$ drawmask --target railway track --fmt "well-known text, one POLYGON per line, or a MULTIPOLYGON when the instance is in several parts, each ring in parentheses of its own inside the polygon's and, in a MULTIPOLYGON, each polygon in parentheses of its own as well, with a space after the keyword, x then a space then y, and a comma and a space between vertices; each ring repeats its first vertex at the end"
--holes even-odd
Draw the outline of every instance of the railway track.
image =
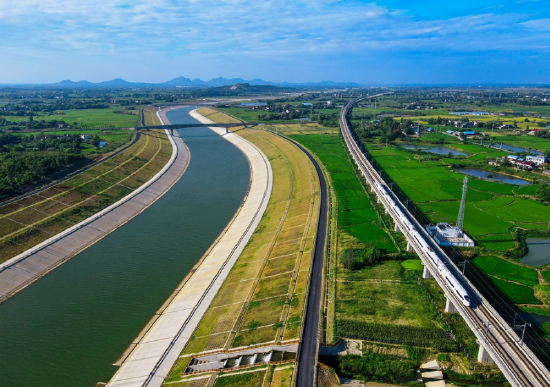
MULTIPOLYGON (((462 305, 438 274, 437 268, 434 267, 417 242, 409 234, 389 205, 385 206, 392 217, 401 230, 406 234, 408 240, 435 278, 455 307, 461 314, 478 339, 480 343, 488 352, 512 385, 524 387, 531 386, 536 387, 550 386, 549 372, 529 348, 519 343, 519 338, 509 325, 499 316, 469 281, 460 275, 458 269, 453 262, 441 249, 438 245, 434 245, 429 237, 425 233, 423 228, 397 198, 394 194, 390 192, 395 202, 408 217, 427 242, 431 244, 440 257, 444 257, 454 275, 464 283, 475 303, 470 308, 462 305)), ((380 198, 380 194, 376 192, 375 181, 385 185, 385 182, 367 159, 357 144, 348 125, 347 116, 348 111, 353 105, 364 97, 349 101, 340 112, 340 119, 341 131, 349 151, 368 183, 380 198)), ((368 97, 373 98, 387 93, 374 95, 368 97)))

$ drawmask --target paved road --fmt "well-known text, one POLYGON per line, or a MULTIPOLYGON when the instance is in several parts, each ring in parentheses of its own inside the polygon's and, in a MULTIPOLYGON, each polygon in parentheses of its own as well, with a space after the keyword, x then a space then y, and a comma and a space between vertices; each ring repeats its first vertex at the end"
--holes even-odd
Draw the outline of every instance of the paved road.
POLYGON ((317 354, 318 346, 317 342, 319 331, 321 299, 322 293, 322 284, 328 216, 327 185, 321 169, 318 163, 306 149, 293 141, 304 153, 306 153, 314 165, 318 175, 320 183, 321 195, 321 203, 320 214, 317 231, 317 236, 307 306, 303 335, 300 350, 298 357, 298 366, 296 378, 296 387, 314 387, 314 372, 317 361, 317 354))

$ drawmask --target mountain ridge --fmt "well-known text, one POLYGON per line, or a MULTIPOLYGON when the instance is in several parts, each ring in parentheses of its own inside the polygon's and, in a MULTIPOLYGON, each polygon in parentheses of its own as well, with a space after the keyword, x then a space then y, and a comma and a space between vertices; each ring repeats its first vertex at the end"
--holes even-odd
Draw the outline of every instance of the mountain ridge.
POLYGON ((243 84, 246 83, 257 86, 301 87, 355 87, 360 86, 356 83, 348 82, 335 82, 331 81, 313 82, 298 83, 284 82, 276 82, 266 81, 256 78, 252 80, 247 80, 240 78, 225 78, 221 77, 213 78, 208 81, 204 81, 198 78, 192 79, 181 76, 168 81, 157 83, 135 82, 130 82, 120 78, 116 78, 111 80, 96 83, 83 80, 75 82, 71 80, 64 80, 60 82, 42 85, 46 86, 64 88, 87 88, 91 87, 106 88, 123 88, 146 87, 212 87, 229 86, 239 83, 243 84))

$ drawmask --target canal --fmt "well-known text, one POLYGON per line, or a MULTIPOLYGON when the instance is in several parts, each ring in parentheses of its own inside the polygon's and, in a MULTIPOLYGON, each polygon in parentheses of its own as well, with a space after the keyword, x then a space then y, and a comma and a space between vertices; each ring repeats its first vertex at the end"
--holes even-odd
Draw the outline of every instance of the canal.
MULTIPOLYGON (((178 130, 191 152, 190 164, 182 178, 164 196, 138 216, 52 272, 0 305, 0 386, 93 387, 97 381, 107 382, 116 370, 114 363, 221 232, 237 210, 247 191, 250 176, 247 158, 234 146, 207 128, 194 128, 178 130)), ((172 110, 166 116, 173 123, 197 123, 188 113, 192 108, 172 110)))

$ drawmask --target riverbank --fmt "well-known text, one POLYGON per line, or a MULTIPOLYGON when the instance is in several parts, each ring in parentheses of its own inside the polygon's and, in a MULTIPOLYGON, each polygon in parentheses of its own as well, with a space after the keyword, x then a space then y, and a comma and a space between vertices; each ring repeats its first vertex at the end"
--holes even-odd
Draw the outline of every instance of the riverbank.
MULTIPOLYGON (((266 156, 248 141, 233 133, 225 134, 222 128, 210 128, 242 151, 248 159, 251 173, 251 182, 248 193, 239 209, 228 226, 202 259, 192 274, 155 321, 108 384, 110 386, 141 386, 147 382, 149 386, 160 386, 210 304, 259 223, 266 208, 271 194, 273 179, 270 163, 266 156)), ((192 111, 191 116, 203 123, 212 123, 192 111)))
POLYGON ((131 193, 115 203, 94 215, 18 255, 0 264, 0 303, 12 296, 123 225, 146 209, 166 193, 181 177, 189 164, 190 156, 188 149, 179 137, 174 139, 170 136, 169 131, 165 131, 172 145, 172 154, 169 160, 161 170, 149 180, 131 193))

